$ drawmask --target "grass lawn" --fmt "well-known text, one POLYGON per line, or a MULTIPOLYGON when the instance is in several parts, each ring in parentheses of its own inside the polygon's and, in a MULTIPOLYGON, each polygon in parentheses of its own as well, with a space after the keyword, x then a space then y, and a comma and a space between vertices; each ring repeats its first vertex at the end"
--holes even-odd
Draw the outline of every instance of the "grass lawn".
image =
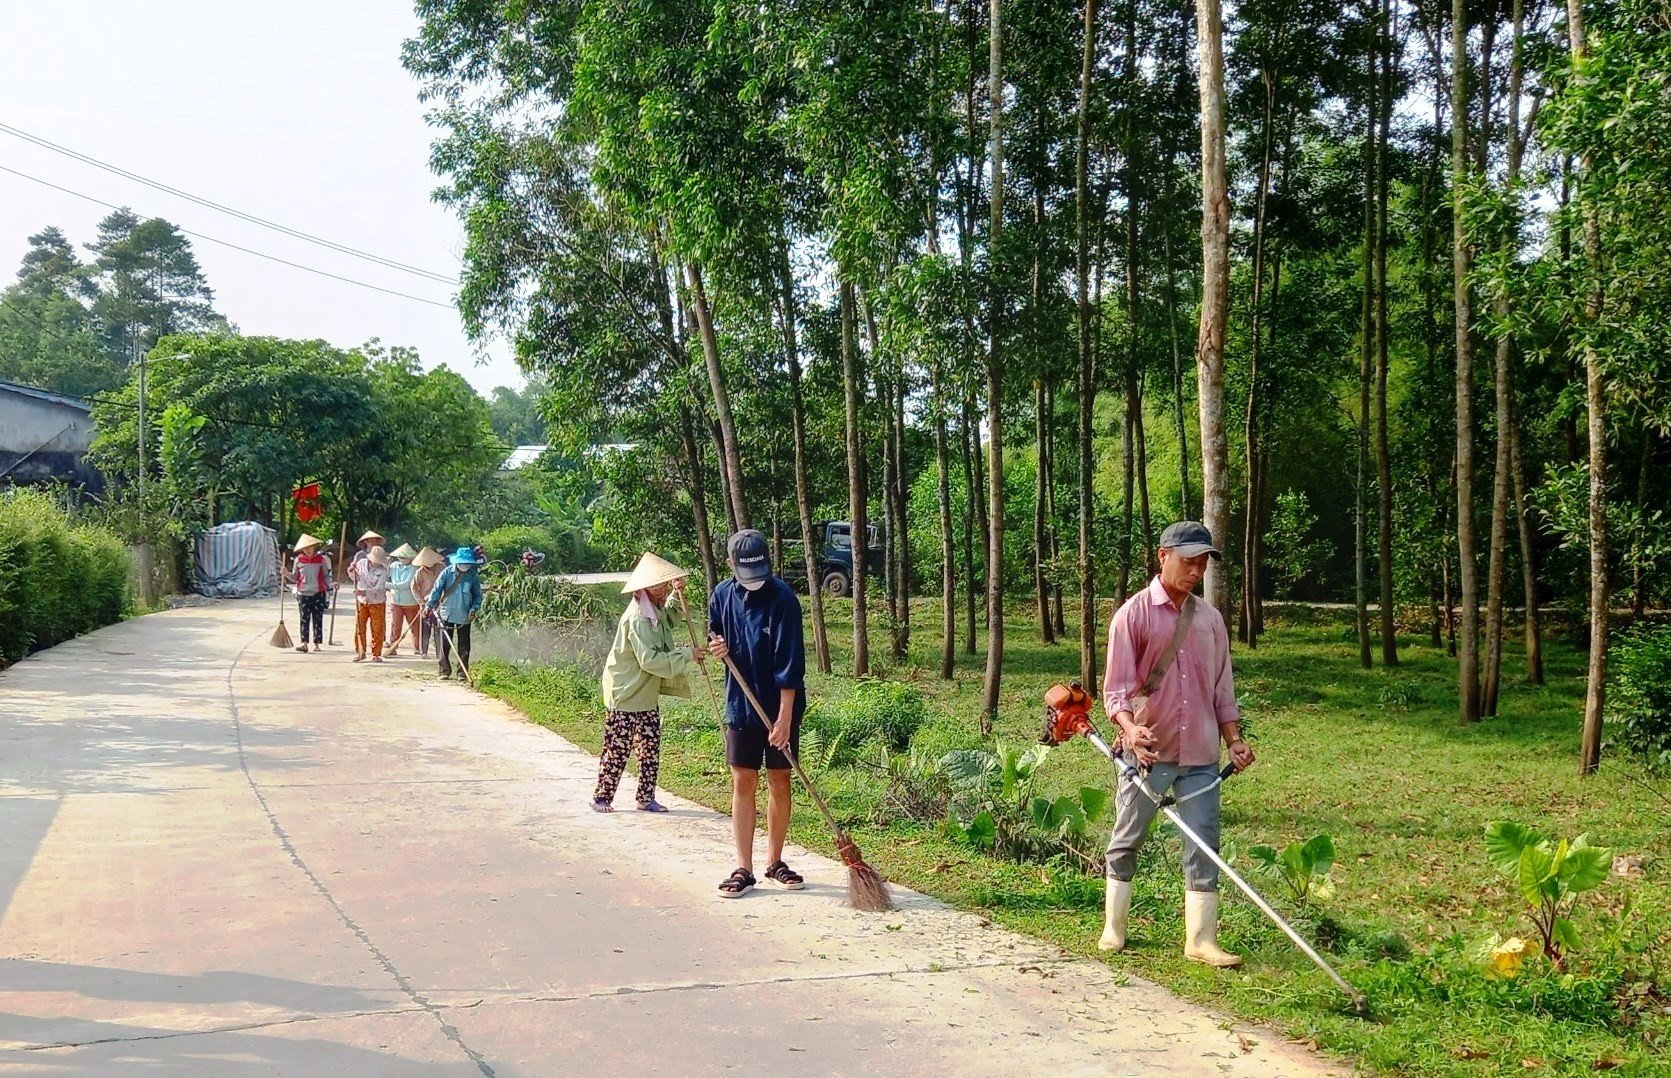
MULTIPOLYGON (((1119 956, 1099 955, 1102 881, 1057 865, 1004 862, 956 841, 938 824, 891 816, 882 808, 883 777, 862 762, 825 771, 819 778, 871 863, 893 880, 1109 964, 1357 1063, 1368 1073, 1442 1075, 1617 1073, 1671 1075, 1671 1005, 1650 983, 1671 984, 1671 805, 1610 761, 1594 779, 1576 775, 1584 656, 1559 640, 1546 643, 1547 686, 1525 686, 1518 647, 1507 654, 1500 716, 1465 729, 1457 725, 1454 662, 1419 636, 1403 637, 1399 669, 1361 669, 1348 614, 1297 609, 1277 613, 1257 650, 1236 649, 1237 688, 1259 764, 1224 787, 1224 838, 1231 852, 1329 833, 1337 846, 1336 894, 1312 910, 1296 909, 1273 881, 1253 876, 1256 885, 1321 939, 1332 962, 1370 998, 1374 1020, 1352 1018, 1338 992, 1226 880, 1223 942, 1248 960, 1241 973, 1217 973, 1183 959, 1179 839, 1159 824, 1141 862, 1133 911, 1133 949, 1119 956), (1486 937, 1533 934, 1522 900, 1485 860, 1481 830, 1501 818, 1571 838, 1584 831, 1617 854, 1641 854, 1645 877, 1613 878, 1580 899, 1575 920, 1586 944, 1563 974, 1531 960, 1513 980, 1488 980, 1467 952, 1486 937)), ((960 654, 956 680, 938 679, 938 603, 918 601, 908 661, 890 663, 886 628, 872 630, 879 676, 910 685, 927 699, 931 717, 917 738, 929 749, 976 744, 983 655, 960 654)), ((478 662, 479 686, 593 752, 601 747, 601 706, 589 674, 488 661, 478 662)), ((997 737, 1013 744, 1037 740, 1044 689, 1077 673, 1077 638, 1046 648, 1030 607, 1013 604, 997 737)), ((703 694, 665 709, 662 785, 717 809, 729 808, 728 778, 709 700, 703 694)), ((1039 779, 1047 795, 1111 783, 1110 767, 1089 744, 1077 742, 1052 751, 1039 779)), ((850 605, 829 607, 836 676, 811 675, 812 702, 835 706, 852 691, 850 605)), ((794 840, 833 853, 820 819, 803 798, 795 807, 794 840)), ((732 866, 715 864, 715 883, 732 866)))

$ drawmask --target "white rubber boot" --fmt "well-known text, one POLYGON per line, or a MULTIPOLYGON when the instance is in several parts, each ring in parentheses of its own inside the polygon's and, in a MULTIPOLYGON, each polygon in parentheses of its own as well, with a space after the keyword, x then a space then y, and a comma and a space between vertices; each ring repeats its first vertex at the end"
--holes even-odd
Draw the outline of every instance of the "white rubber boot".
POLYGON ((1121 881, 1111 876, 1106 880, 1105 907, 1105 927, 1098 944, 1100 950, 1115 952, 1122 951, 1127 944, 1129 915, 1133 884, 1129 881, 1121 881))
POLYGON ((1187 890, 1185 896, 1186 938, 1184 952, 1187 958, 1218 968, 1235 968, 1241 965, 1242 957, 1222 951, 1217 942, 1219 896, 1216 891, 1199 891, 1187 890))

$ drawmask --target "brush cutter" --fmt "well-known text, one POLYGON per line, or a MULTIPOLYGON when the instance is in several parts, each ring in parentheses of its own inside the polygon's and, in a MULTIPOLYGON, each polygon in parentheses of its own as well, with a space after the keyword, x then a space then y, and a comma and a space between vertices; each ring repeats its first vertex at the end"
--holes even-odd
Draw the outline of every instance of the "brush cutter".
MULTIPOLYGON (((881 912, 895 908, 884 878, 866 862, 853 839, 840 827, 819 791, 802 767, 795 752, 786 749, 784 753, 835 838, 839 856, 848 869, 849 885, 848 899, 850 907, 869 912, 881 912)), ((763 706, 747 682, 742 677, 733 660, 727 655, 722 660, 731 676, 741 689, 761 723, 770 731, 772 724, 763 706)), ((676 592, 693 641, 693 646, 700 647, 695 626, 682 590, 676 592)), ((710 680, 704 675, 718 717, 719 705, 710 680)))
MULTIPOLYGON (((1089 712, 1091 697, 1077 681, 1068 686, 1054 685, 1045 695, 1045 725, 1041 743, 1058 746, 1081 735, 1114 764, 1117 774, 1156 804, 1184 837, 1202 850, 1233 883, 1321 970, 1350 998, 1354 1013, 1366 1016, 1368 1010, 1366 997, 1354 988, 1259 894, 1208 844, 1189 827, 1174 808, 1180 800, 1171 794, 1157 795, 1143 778, 1146 771, 1109 744, 1096 729, 1089 712)), ((1188 796, 1198 796, 1214 788, 1236 772, 1235 764, 1229 764, 1221 771, 1213 784, 1188 796)))

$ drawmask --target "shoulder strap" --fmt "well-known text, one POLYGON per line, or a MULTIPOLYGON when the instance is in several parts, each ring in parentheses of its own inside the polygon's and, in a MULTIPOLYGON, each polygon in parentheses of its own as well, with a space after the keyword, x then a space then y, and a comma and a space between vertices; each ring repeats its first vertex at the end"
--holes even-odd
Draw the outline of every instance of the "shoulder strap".
POLYGON ((1138 694, 1145 698, 1151 695, 1159 685, 1179 652, 1192 623, 1196 607, 1196 598, 1191 595, 1187 597, 1170 640, 1151 668, 1138 694))

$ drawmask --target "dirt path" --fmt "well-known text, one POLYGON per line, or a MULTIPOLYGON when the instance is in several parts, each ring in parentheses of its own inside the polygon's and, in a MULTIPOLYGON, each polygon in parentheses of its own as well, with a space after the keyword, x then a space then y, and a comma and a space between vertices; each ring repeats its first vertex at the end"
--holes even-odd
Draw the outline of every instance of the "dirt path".
POLYGON ((1319 1063, 1262 1032, 1239 1031, 1164 992, 904 891, 898 913, 867 917, 844 908, 840 865, 796 850, 809 890, 721 901, 712 888, 731 863, 727 820, 672 797, 670 816, 587 811, 595 760, 496 703, 433 680, 429 664, 403 656, 379 666, 351 664, 343 648, 309 656, 267 647, 273 605, 265 600, 168 611, 104 630, 22 662, 0 676, 0 1049, 0 1072, 21 1074, 398 1075, 716 1074, 747 1069, 809 1074, 955 1074, 1286 1075, 1322 1073, 1319 1063))

